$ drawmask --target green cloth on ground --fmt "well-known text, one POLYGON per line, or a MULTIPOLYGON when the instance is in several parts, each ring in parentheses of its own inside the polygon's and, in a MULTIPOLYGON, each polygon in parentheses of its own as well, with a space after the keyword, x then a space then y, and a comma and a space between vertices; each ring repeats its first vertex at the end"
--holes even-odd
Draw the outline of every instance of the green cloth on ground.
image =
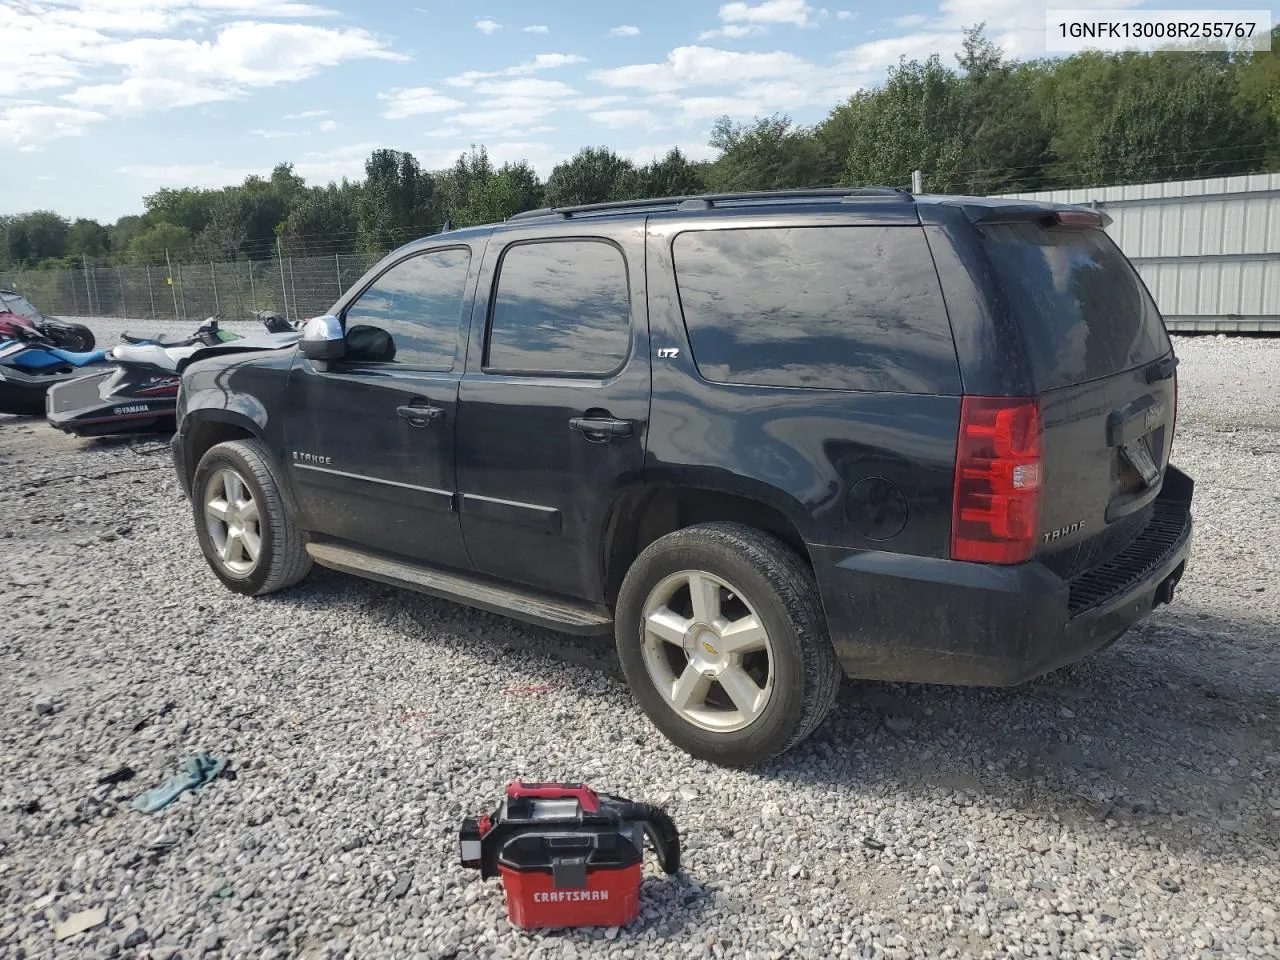
POLYGON ((196 790, 217 777, 226 766, 227 761, 214 758, 207 753, 201 752, 187 761, 179 773, 158 786, 135 797, 131 804, 135 809, 148 814, 156 812, 169 805, 182 793, 188 790, 196 790))

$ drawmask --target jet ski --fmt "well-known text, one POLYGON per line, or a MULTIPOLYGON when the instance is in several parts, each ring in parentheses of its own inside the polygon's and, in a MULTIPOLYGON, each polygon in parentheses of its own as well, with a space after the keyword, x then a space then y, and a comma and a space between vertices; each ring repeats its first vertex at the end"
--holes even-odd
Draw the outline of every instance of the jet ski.
POLYGON ((61 349, 42 339, 20 339, 0 343, 0 412, 23 415, 39 415, 45 412, 46 394, 51 387, 107 369, 106 354, 101 350, 75 352, 61 349))
MULTIPOLYGON (((107 351, 107 370, 58 385, 48 391, 45 413, 50 424, 61 431, 83 437, 150 432, 173 431, 181 374, 188 364, 213 353, 278 349, 296 344, 302 332, 292 328, 287 332, 261 334, 247 337, 219 330, 217 318, 210 318, 193 337, 178 341, 165 341, 160 338, 144 339, 125 334, 122 343, 107 351)), ((260 317, 269 330, 272 326, 260 317)))
POLYGON ((93 333, 84 325, 61 320, 43 314, 25 297, 13 290, 0 288, 0 340, 24 340, 43 339, 55 347, 74 352, 91 352, 96 346, 93 333))

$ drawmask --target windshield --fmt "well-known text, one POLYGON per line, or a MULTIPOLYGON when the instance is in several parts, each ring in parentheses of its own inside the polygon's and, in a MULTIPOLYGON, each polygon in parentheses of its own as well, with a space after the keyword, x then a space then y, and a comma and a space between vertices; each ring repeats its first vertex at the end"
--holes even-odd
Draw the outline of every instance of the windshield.
POLYGON ((20 315, 34 321, 41 319, 41 315, 32 304, 20 295, 8 292, 0 292, 0 307, 4 311, 20 315))
POLYGON ((1105 233, 1098 229, 1047 228, 1036 223, 1007 223, 983 228, 987 249, 1013 307, 1021 319, 1033 374, 1038 389, 1046 390, 1110 376, 1162 357, 1171 346, 1159 312, 1133 267, 1105 233))

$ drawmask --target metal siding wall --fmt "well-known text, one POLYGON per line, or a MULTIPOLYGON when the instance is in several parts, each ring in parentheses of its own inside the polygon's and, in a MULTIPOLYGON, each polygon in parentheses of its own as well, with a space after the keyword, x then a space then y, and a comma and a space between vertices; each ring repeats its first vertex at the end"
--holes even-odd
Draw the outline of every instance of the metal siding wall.
POLYGON ((1173 329, 1280 330, 1280 174, 1259 174, 1235 177, 1012 194, 1016 198, 1095 205, 1114 219, 1108 231, 1135 265, 1173 329))

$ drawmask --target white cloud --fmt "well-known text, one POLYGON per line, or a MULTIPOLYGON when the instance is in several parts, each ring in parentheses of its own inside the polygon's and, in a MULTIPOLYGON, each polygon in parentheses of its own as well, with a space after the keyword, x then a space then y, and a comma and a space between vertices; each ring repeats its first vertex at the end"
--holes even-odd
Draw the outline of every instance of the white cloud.
POLYGON ((698 40, 702 41, 720 38, 739 39, 754 34, 765 32, 765 28, 758 24, 727 24, 721 28, 704 31, 698 35, 698 40))
POLYGON ((839 10, 835 15, 837 20, 847 20, 856 18, 857 14, 858 13, 845 10, 839 10))
POLYGON ((327 109, 313 109, 296 113, 284 115, 283 119, 287 121, 301 120, 328 116, 331 111, 327 109))
POLYGON ((609 35, 617 37, 630 37, 640 35, 641 29, 633 25, 620 25, 609 30, 609 35))
POLYGON ((723 4, 719 9, 720 19, 725 23, 782 24, 791 24, 802 27, 810 26, 814 8, 802 0, 766 0, 755 5, 744 2, 734 2, 723 4))
POLYGON ((488 96, 522 98, 557 98, 575 95, 575 90, 565 83, 533 77, 521 77, 509 79, 480 81, 472 88, 478 93, 488 96))
POLYGON ((549 28, 545 25, 531 25, 521 28, 523 32, 537 34, 549 34, 549 28))
POLYGON ((297 131, 285 131, 265 129, 254 129, 249 131, 250 135, 266 139, 279 139, 295 137, 299 135, 297 131))
POLYGON ((632 129, 637 128, 654 129, 660 125, 656 116, 652 111, 645 109, 617 109, 611 110, 594 111, 588 114, 591 120, 610 129, 632 129))
POLYGON ((161 186, 173 184, 195 187, 221 187, 241 182, 250 175, 267 175, 271 171, 259 167, 228 165, 218 162, 200 164, 131 164, 117 168, 117 172, 136 177, 148 185, 161 186))
POLYGON ((928 18, 919 14, 911 14, 893 18, 890 22, 895 26, 904 28, 918 26, 926 22, 928 18))
POLYGON ((24 150, 39 149, 44 141, 58 138, 83 135, 90 125, 107 119, 102 113, 89 110, 40 104, 20 104, 0 108, 0 145, 10 144, 24 150))
POLYGON ((605 86, 613 88, 634 88, 656 92, 673 91, 700 85, 728 85, 769 78, 791 77, 811 69, 811 65, 796 55, 780 51, 769 53, 743 53, 702 46, 687 46, 674 49, 669 53, 665 62, 632 65, 596 71, 590 76, 605 86))
POLYGON ((607 106, 612 106, 627 102, 629 98, 623 95, 606 95, 593 97, 583 98, 573 101, 572 106, 580 110, 587 111, 599 110, 607 106))
POLYGON ((378 99, 388 101, 388 105, 383 112, 383 116, 388 119, 401 119, 417 115, 449 111, 464 106, 463 102, 438 92, 428 86, 415 88, 398 88, 386 93, 378 93, 378 99))
POLYGON ((537 54, 532 60, 497 71, 486 72, 480 71, 469 71, 447 78, 445 82, 453 86, 462 87, 474 87, 478 82, 492 78, 526 76, 540 71, 587 62, 585 58, 575 55, 557 53, 537 54))
MULTIPOLYGON (((239 183, 251 175, 266 177, 270 175, 270 165, 263 166, 212 162, 195 164, 130 164, 117 168, 117 172, 137 178, 147 187, 174 185, 206 187, 215 188, 239 183)), ((305 152, 294 166, 295 173, 312 183, 323 183, 343 178, 362 178, 364 174, 364 162, 372 151, 384 144, 364 142, 318 151, 305 152)))
POLYGON ((302 24, 238 22, 220 28, 213 40, 162 38, 136 38, 108 44, 93 53, 97 67, 115 67, 124 75, 116 81, 83 85, 60 98, 76 106, 108 108, 123 112, 165 109, 241 97, 251 89, 301 80, 350 59, 402 59, 367 31, 357 28, 329 28, 302 24))
POLYGON ((906 35, 868 42, 840 55, 841 61, 856 72, 869 75, 877 74, 905 57, 909 59, 923 59, 934 53, 944 53, 959 50, 964 36, 960 31, 950 32, 930 32, 906 35))
POLYGON ((473 135, 508 138, 529 132, 527 128, 553 113, 559 108, 546 100, 509 98, 484 103, 477 109, 447 117, 447 122, 471 131, 473 135))
POLYGON ((329 119, 331 120, 325 120, 321 122, 318 128, 320 132, 331 132, 337 129, 339 125, 336 121, 329 119))
POLYGON ((678 148, 690 161, 711 160, 718 153, 703 140, 684 142, 672 142, 618 150, 620 154, 640 166, 664 158, 674 148, 678 148))
POLYGON ((501 24, 489 16, 475 20, 475 28, 489 36, 501 28, 501 24))
POLYGON ((334 27, 268 20, 322 19, 336 16, 331 10, 315 4, 282 0, 5 0, 0 3, 0 37, 4 37, 0 97, 69 88, 60 98, 79 108, 161 109, 239 97, 252 88, 301 79, 348 59, 396 56, 368 31, 351 27, 334 27))
POLYGON ((424 136, 443 139, 451 139, 455 138, 461 134, 461 128, 454 126, 448 126, 425 131, 424 136))

